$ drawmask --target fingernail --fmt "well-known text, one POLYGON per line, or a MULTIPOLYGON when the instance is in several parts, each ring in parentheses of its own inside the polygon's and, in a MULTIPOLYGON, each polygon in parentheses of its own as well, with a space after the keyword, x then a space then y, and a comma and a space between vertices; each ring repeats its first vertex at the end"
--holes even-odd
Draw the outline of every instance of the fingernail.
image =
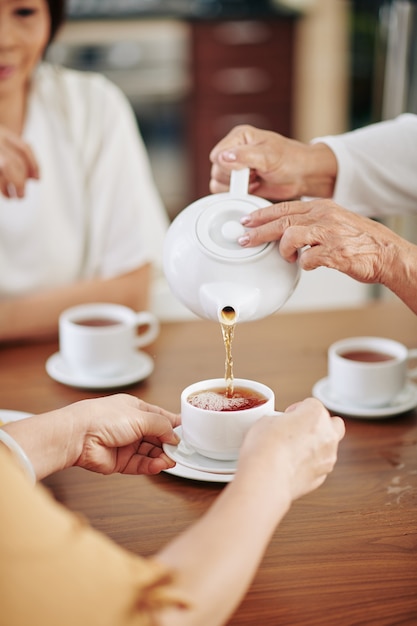
POLYGON ((17 198, 18 196, 17 190, 15 185, 12 183, 7 183, 7 191, 9 198, 17 198))
POLYGON ((248 224, 250 220, 250 217, 249 216, 245 216, 241 218, 240 221, 241 224, 244 225, 248 224))
POLYGON ((240 237, 239 237, 237 241, 238 241, 239 245, 244 246, 246 246, 249 242, 249 237, 248 235, 244 235, 240 237))
POLYGON ((298 406, 298 403, 295 403, 289 406, 285 409, 285 413, 291 412, 295 410, 298 406))
POLYGON ((225 151, 221 153, 221 157, 226 161, 231 161, 229 162, 236 161, 236 154, 233 152, 229 151, 225 151))

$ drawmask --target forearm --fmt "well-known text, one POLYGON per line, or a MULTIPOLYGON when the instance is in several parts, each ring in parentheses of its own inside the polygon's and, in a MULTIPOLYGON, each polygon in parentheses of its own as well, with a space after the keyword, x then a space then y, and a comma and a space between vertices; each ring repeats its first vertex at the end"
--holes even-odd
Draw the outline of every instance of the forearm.
POLYGON ((0 300, 0 342, 7 341, 37 339, 44 339, 56 336, 58 331, 58 319, 61 312, 70 306, 87 302, 102 301, 120 303, 138 310, 146 309, 148 305, 151 270, 149 263, 133 271, 108 280, 96 279, 78 282, 64 287, 38 292, 23 297, 0 300))
POLYGON ((253 578, 276 526, 289 509, 290 501, 284 492, 280 499, 270 491, 276 489, 271 480, 260 481, 259 477, 251 476, 246 472, 245 476, 236 475, 234 481, 228 485, 207 513, 199 521, 160 552, 156 557, 176 572, 176 586, 192 599, 193 605, 188 611, 167 611, 157 623, 172 626, 178 623, 182 626, 202 624, 218 625, 224 624, 241 600, 253 578))

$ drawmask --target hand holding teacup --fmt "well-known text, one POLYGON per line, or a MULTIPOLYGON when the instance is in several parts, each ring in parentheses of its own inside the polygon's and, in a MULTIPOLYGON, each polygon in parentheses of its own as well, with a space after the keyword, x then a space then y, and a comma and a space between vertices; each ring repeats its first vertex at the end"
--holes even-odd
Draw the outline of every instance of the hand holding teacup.
MULTIPOLYGON (((279 475, 281 489, 293 500, 319 486, 333 468, 336 458, 338 443, 343 438, 345 430, 343 421, 338 417, 331 417, 320 401, 310 398, 287 408, 285 412, 274 411, 275 395, 270 388, 258 382, 244 379, 234 379, 234 393, 232 398, 225 397, 226 386, 224 378, 196 382, 184 389, 181 395, 182 440, 178 447, 184 446, 192 454, 196 452, 208 460, 210 469, 204 469, 204 461, 200 466, 201 471, 213 471, 213 462, 223 466, 229 461, 241 475, 249 473, 254 481, 265 480, 266 473, 275 483, 279 475)), ((171 458, 178 460, 170 447, 164 445, 164 449, 171 458)))
POLYGON ((240 451, 238 469, 246 474, 250 474, 256 488, 260 481, 271 480, 271 503, 278 492, 284 500, 288 495, 292 501, 319 487, 333 469, 336 462, 339 442, 343 439, 345 432, 344 421, 338 416, 332 417, 320 401, 314 398, 307 398, 288 407, 279 417, 267 416, 255 422, 246 435, 240 451))

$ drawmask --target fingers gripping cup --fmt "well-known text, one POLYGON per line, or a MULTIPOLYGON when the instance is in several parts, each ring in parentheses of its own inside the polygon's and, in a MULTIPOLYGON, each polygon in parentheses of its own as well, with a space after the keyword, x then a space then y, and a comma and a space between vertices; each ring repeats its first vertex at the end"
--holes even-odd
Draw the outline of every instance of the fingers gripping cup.
POLYGON ((200 454, 211 459, 226 461, 232 461, 238 458, 241 445, 248 430, 256 421, 265 415, 277 414, 274 409, 275 399, 273 391, 265 385, 251 380, 241 379, 234 379, 234 392, 232 397, 227 397, 225 379, 219 378, 197 382, 184 389, 181 396, 182 433, 184 444, 200 454))

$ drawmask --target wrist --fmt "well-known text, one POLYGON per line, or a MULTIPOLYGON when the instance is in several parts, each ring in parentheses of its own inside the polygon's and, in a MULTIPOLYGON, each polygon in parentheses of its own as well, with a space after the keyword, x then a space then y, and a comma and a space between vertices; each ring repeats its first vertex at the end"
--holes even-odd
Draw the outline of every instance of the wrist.
POLYGON ((303 170, 304 172, 301 196, 305 196, 325 198, 330 198, 333 196, 337 175, 338 166, 336 157, 332 150, 325 144, 318 142, 305 146, 304 161, 303 170))
POLYGON ((399 297, 399 298, 417 314, 417 297, 415 287, 417 280, 417 246, 416 246, 390 231, 391 236, 389 241, 383 247, 385 253, 385 257, 380 264, 381 268, 381 274, 378 281, 399 297))
POLYGON ((245 459, 241 462, 239 461, 238 468, 232 484, 242 490, 244 493, 251 494, 251 498, 259 498, 259 508, 269 513, 277 524, 284 517, 291 507, 293 501, 290 482, 292 480, 287 469, 291 466, 284 460, 281 464, 276 457, 270 464, 261 457, 253 458, 253 463, 245 459), (279 488, 276 487, 279 482, 279 488))
POLYGON ((57 411, 53 411, 6 424, 2 427, 13 438, 26 454, 32 465, 38 480, 40 480, 48 475, 72 465, 77 453, 77 441, 82 447, 82 434, 75 432, 75 421, 70 412, 67 408, 57 411))

